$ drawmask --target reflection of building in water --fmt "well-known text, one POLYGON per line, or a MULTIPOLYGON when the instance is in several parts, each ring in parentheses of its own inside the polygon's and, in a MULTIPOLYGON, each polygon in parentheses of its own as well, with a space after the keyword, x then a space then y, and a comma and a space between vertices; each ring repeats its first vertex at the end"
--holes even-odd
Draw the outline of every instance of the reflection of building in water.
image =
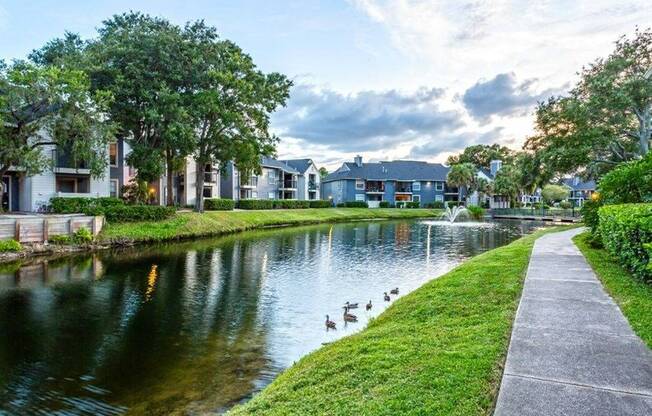
POLYGON ((400 222, 396 224, 395 238, 396 246, 404 246, 408 244, 410 239, 410 224, 406 222, 400 222))
POLYGON ((77 257, 37 261, 31 264, 21 266, 20 264, 13 265, 9 264, 0 268, 0 288, 10 289, 12 288, 31 289, 56 284, 77 281, 93 280, 100 279, 104 273, 104 269, 101 258, 98 255, 92 254, 77 257))

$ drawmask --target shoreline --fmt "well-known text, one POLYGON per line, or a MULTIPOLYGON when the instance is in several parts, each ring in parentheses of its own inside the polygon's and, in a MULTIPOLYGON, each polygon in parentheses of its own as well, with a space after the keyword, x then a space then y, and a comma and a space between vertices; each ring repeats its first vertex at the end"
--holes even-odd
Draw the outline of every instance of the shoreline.
POLYGON ((314 208, 312 209, 300 209, 217 211, 206 211, 202 214, 184 211, 176 213, 174 217, 160 222, 140 222, 113 224, 107 224, 97 237, 94 243, 87 245, 77 245, 37 244, 30 246, 26 245, 20 252, 10 252, 0 253, 0 264, 7 264, 52 256, 60 257, 109 249, 164 242, 181 242, 228 235, 259 229, 285 228, 306 225, 363 221, 377 221, 424 218, 438 218, 444 211, 439 209, 351 208, 314 208))

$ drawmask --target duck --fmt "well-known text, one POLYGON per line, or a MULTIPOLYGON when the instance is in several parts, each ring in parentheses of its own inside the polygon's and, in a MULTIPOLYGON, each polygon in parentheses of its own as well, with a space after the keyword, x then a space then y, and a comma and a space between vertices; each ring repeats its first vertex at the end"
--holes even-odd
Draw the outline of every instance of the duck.
POLYGON ((389 302, 390 300, 390 296, 386 293, 388 292, 384 292, 384 301, 389 302))
POLYGON ((333 320, 332 322, 329 318, 329 315, 326 315, 326 319, 325 324, 328 330, 329 329, 336 329, 336 324, 333 320))
POLYGON ((397 286, 397 288, 390 290, 390 293, 394 295, 398 295, 399 293, 399 289, 397 286))
POLYGON ((346 308, 350 309, 354 309, 358 308, 358 303, 351 303, 347 301, 345 305, 346 308))
POLYGON ((372 302, 370 299, 369 303, 366 304, 366 311, 368 311, 372 309, 372 302))
POLYGON ((344 308, 343 318, 345 322, 357 322, 357 316, 352 314, 348 313, 348 309, 349 308, 345 307, 344 308))

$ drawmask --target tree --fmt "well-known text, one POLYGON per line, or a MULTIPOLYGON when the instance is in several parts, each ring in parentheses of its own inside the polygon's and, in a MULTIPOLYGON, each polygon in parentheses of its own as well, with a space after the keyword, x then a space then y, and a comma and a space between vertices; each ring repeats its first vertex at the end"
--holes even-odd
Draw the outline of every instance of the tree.
MULTIPOLYGON (((84 161, 93 177, 103 176, 107 162, 106 151, 108 142, 113 138, 114 125, 106 119, 105 111, 110 103, 110 95, 104 92, 91 93, 89 79, 82 71, 53 67, 43 67, 24 62, 17 62, 8 67, 0 62, 0 178, 12 167, 19 167, 22 174, 30 176, 41 172, 52 166, 52 158, 41 150, 46 146, 54 146, 67 149, 70 153, 74 163, 84 161)), ((0 180, 0 194, 3 186, 0 180)))
POLYGON ((130 142, 132 149, 127 161, 137 168, 139 180, 152 180, 159 177, 165 172, 167 176, 167 205, 174 205, 174 197, 172 191, 174 174, 183 164, 185 157, 194 151, 194 127, 192 118, 188 111, 187 103, 192 91, 189 76, 193 72, 192 49, 187 46, 182 29, 166 20, 132 12, 114 16, 100 27, 98 39, 92 41, 85 50, 90 54, 93 65, 90 71, 96 88, 110 91, 115 98, 110 110, 112 118, 120 125, 120 135, 130 142))
POLYGON ((516 201, 521 189, 519 185, 519 173, 514 165, 505 165, 496 173, 492 188, 493 193, 506 196, 508 197, 513 205, 516 201))
POLYGON ((536 134, 527 140, 525 148, 540 154, 544 163, 556 172, 562 174, 585 170, 592 176, 598 176, 624 161, 639 158, 649 152, 650 140, 652 136, 652 33, 650 29, 643 31, 637 29, 633 39, 623 37, 618 40, 613 53, 605 59, 599 59, 581 71, 579 83, 564 97, 554 97, 539 105, 536 114, 536 134))
POLYGON ((652 151, 642 159, 621 164, 601 178, 598 186, 599 196, 604 203, 613 204, 652 202, 652 151))
POLYGON ((473 181, 469 187, 469 193, 478 192, 478 201, 481 202, 485 194, 489 193, 491 189, 491 185, 489 181, 481 177, 476 176, 473 181))
POLYGON ((514 158, 514 151, 504 146, 497 144, 486 145, 481 144, 466 147, 462 153, 458 155, 452 155, 447 160, 448 165, 452 166, 453 165, 463 163, 471 163, 477 168, 484 168, 489 169, 491 160, 501 160, 504 164, 508 164, 512 162, 514 158))
POLYGON ((542 187, 551 180, 553 176, 551 172, 548 171, 537 154, 526 152, 519 152, 516 157, 514 164, 518 177, 518 185, 524 192, 531 195, 535 193, 538 188, 542 187))
POLYGON ((542 197, 546 202, 551 203, 558 201, 564 200, 568 198, 570 190, 567 186, 561 185, 547 184, 549 185, 544 186, 542 190, 542 197))
POLYGON ((319 169, 319 173, 320 177, 322 180, 327 177, 329 173, 327 169, 323 167, 320 167, 319 169))
POLYGON ((464 187, 469 188, 473 184, 476 179, 476 169, 474 165, 470 163, 459 163, 451 166, 449 171, 447 175, 447 183, 453 186, 458 187, 464 187))
POLYGON ((285 76, 277 73, 265 74, 258 70, 250 57, 230 41, 219 41, 215 28, 205 26, 202 21, 186 26, 183 34, 187 47, 192 53, 192 66, 189 71, 193 93, 188 102, 188 109, 194 124, 194 156, 197 166, 195 211, 203 212, 203 191, 204 181, 203 166, 209 163, 223 167, 232 160, 241 172, 260 171, 260 155, 273 155, 278 138, 269 134, 269 116, 279 105, 285 105, 291 83, 285 76))

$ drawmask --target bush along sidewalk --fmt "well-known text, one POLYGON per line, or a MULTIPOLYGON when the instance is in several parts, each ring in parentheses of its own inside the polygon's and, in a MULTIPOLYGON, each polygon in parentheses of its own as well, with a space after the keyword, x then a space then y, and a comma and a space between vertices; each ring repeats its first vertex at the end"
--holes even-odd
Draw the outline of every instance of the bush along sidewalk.
POLYGON ((117 198, 106 197, 98 198, 71 198, 55 197, 50 200, 51 208, 54 213, 61 214, 82 213, 86 215, 94 216, 103 215, 107 222, 126 222, 149 221, 158 221, 169 218, 177 211, 174 207, 167 207, 155 205, 127 205, 121 200, 117 198))
POLYGON ((650 267, 650 252, 647 245, 652 241, 652 203, 639 204, 605 205, 599 209, 599 221, 598 230, 603 244, 607 251, 617 259, 621 265, 636 277, 644 281, 652 282, 652 271, 650 267))
POLYGON ((211 199, 204 199, 204 209, 208 211, 216 210, 227 211, 235 209, 235 201, 231 199, 222 199, 215 198, 211 199))

